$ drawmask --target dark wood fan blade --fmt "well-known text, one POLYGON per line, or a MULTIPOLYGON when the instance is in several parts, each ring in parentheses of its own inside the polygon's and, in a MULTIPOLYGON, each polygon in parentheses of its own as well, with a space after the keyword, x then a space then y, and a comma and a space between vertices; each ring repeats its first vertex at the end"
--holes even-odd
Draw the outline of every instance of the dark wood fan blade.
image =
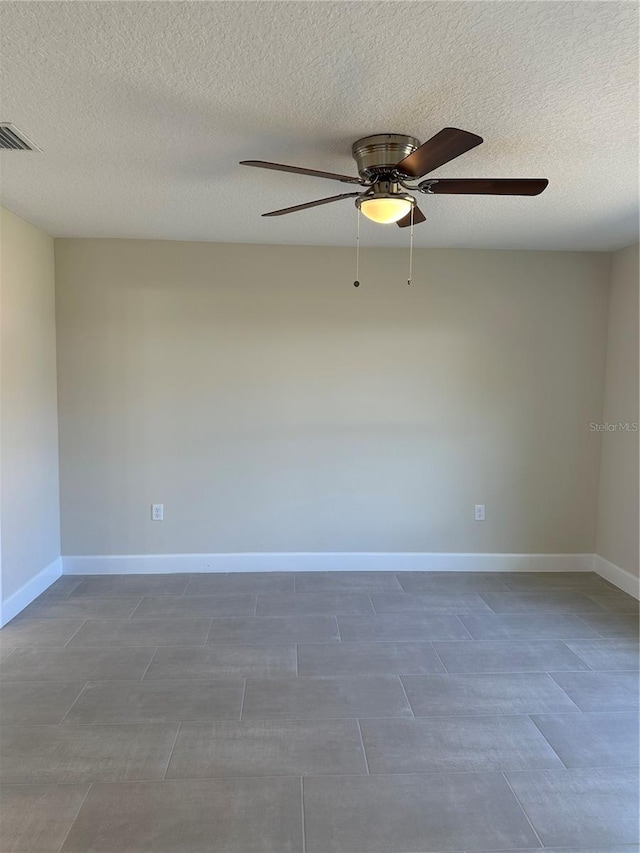
POLYGON ((346 198, 358 197, 362 194, 358 192, 354 193, 347 193, 321 199, 298 205, 282 209, 277 210, 262 214, 263 217, 267 217, 278 216, 304 210, 309 208, 334 202, 346 198))
POLYGON ((429 191, 435 193, 460 194, 481 194, 504 195, 535 196, 543 192, 550 182, 546 179, 435 179, 429 191))
POLYGON ((402 228, 411 226, 411 217, 413 213, 413 219, 414 225, 427 221, 425 216, 417 205, 414 205, 413 210, 403 218, 397 221, 397 225, 402 228))
POLYGON ((281 164, 255 160, 240 161, 240 165, 246 165, 261 168, 287 172, 334 180, 349 183, 360 184, 361 182, 359 178, 328 172, 281 164))
POLYGON ((416 178, 421 177, 482 143, 483 139, 475 134, 455 128, 445 128, 397 164, 396 169, 403 174, 416 178))

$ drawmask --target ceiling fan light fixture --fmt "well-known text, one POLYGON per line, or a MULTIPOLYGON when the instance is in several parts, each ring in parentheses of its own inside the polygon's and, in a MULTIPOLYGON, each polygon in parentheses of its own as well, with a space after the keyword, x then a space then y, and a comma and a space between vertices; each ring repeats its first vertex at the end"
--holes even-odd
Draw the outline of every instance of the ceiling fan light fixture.
POLYGON ((356 199, 356 205, 365 216, 376 223, 383 224, 395 223, 409 214, 415 203, 415 199, 409 195, 386 193, 377 193, 370 196, 356 199))
POLYGON ((469 179, 426 178, 416 186, 407 186, 405 180, 419 180, 483 142, 481 136, 453 127, 446 127, 421 145, 418 139, 402 134, 378 134, 357 140, 351 148, 358 170, 358 177, 259 160, 240 161, 242 165, 293 173, 360 185, 360 192, 344 193, 264 213, 265 217, 280 216, 335 202, 347 198, 356 198, 356 208, 374 222, 382 224, 396 223, 401 229, 425 222, 426 218, 413 197, 399 192, 399 187, 426 194, 532 196, 540 195, 548 185, 548 179, 491 178, 469 179))

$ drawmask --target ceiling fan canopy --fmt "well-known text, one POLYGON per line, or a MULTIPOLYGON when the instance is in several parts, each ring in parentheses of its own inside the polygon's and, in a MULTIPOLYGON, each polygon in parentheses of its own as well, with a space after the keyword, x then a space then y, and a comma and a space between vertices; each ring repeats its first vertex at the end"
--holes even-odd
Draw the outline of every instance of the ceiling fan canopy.
POLYGON ((356 163, 359 175, 365 181, 373 180, 377 175, 392 173, 397 170, 398 164, 420 147, 419 141, 414 137, 402 134, 389 133, 373 135, 357 140, 352 146, 352 155, 356 163))
POLYGON ((358 177, 263 161, 249 160, 239 164, 339 181, 344 183, 361 185, 361 191, 337 195, 266 213, 262 216, 279 216, 348 198, 355 198, 355 204, 364 215, 376 222, 383 224, 396 222, 400 228, 427 221, 411 192, 425 194, 479 194, 532 196, 540 194, 548 185, 548 179, 507 179, 503 178, 461 179, 431 178, 419 181, 426 175, 482 143, 483 139, 478 135, 451 127, 442 130, 422 145, 415 137, 396 133, 377 134, 357 140, 352 147, 352 154, 357 165, 358 177))

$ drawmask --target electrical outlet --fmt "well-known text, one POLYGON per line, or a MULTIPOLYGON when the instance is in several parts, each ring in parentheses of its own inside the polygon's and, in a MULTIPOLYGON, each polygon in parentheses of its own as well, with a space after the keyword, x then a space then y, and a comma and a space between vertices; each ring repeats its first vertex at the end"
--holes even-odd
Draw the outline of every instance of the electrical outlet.
POLYGON ((474 505, 474 521, 485 521, 485 505, 474 505))
POLYGON ((151 517, 152 521, 163 521, 163 504, 152 504, 151 511, 151 517))

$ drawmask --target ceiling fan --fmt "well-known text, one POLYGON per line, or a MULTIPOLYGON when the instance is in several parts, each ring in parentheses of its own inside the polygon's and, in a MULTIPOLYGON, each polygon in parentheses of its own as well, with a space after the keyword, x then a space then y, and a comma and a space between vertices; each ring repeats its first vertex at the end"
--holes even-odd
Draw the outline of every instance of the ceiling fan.
POLYGON ((287 214, 349 198, 355 198, 356 207, 367 217, 377 223, 396 223, 400 228, 423 222, 427 219, 416 203, 414 196, 405 191, 427 194, 475 194, 532 196, 540 194, 548 185, 548 179, 471 179, 421 178, 483 142, 481 136, 455 128, 445 128, 421 145, 416 138, 402 134, 378 134, 357 140, 352 147, 352 153, 357 165, 358 177, 257 160, 241 161, 240 165, 245 165, 306 175, 360 185, 361 191, 341 194, 261 214, 267 217, 287 214))

